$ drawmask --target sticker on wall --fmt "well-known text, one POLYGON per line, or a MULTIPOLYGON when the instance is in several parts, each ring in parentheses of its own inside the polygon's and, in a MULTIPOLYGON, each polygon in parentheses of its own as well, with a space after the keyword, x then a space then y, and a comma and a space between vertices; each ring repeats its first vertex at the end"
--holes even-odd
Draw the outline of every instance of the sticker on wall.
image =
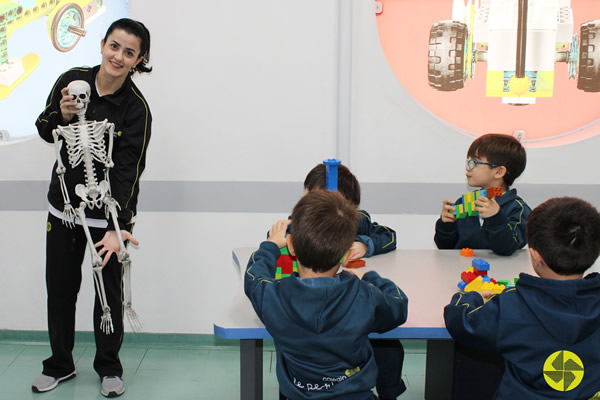
POLYGON ((475 137, 485 133, 498 132, 515 134, 528 147, 555 146, 579 141, 600 134, 600 109, 592 106, 600 101, 600 9, 593 0, 379 0, 375 4, 375 15, 379 37, 385 56, 395 75, 410 94, 426 109, 459 132, 475 137))
POLYGON ((0 145, 17 142, 38 135, 33 122, 42 111, 51 88, 61 73, 73 67, 87 65, 94 65, 100 61, 100 42, 107 28, 114 20, 128 16, 127 0, 0 0, 0 145))

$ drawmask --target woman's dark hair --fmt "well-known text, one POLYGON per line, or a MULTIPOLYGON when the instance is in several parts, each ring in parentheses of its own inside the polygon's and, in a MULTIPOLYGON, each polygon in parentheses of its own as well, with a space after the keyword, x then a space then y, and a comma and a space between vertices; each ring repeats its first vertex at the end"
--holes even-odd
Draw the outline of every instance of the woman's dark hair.
POLYGON ((150 33, 143 23, 127 18, 122 18, 112 23, 108 29, 104 38, 103 41, 106 42, 109 36, 115 29, 119 29, 137 37, 140 38, 140 55, 143 59, 131 70, 130 75, 136 72, 145 73, 152 71, 152 67, 148 67, 147 64, 150 59, 150 33))
POLYGON ((582 274, 593 265, 600 253, 600 213, 589 203, 580 199, 569 197, 563 197, 549 199, 534 209, 528 216, 526 234, 529 247, 538 251, 550 269, 560 275, 569 275, 582 274))

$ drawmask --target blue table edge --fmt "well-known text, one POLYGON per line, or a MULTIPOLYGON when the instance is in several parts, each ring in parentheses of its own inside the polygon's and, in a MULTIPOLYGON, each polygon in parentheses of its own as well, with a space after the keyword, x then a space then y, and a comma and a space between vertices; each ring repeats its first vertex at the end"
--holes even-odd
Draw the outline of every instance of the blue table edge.
MULTIPOLYGON (((399 327, 384 333, 373 333, 369 334, 369 338, 396 339, 452 339, 446 328, 426 328, 399 327)), ((214 335, 223 339, 272 339, 272 337, 265 328, 224 328, 214 323, 214 335)))

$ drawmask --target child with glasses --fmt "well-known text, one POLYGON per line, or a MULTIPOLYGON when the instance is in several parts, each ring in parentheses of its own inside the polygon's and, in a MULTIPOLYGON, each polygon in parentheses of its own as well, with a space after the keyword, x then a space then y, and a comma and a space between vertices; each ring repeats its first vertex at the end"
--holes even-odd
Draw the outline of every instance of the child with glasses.
MULTIPOLYGON (((479 215, 458 219, 454 214, 455 208, 449 200, 444 200, 441 215, 436 223, 434 240, 439 249, 458 249, 462 248, 489 249, 500 255, 510 255, 526 245, 525 231, 527 215, 532 211, 527 204, 517 195, 516 189, 510 187, 526 168, 526 153, 520 142, 512 136, 500 134, 486 134, 475 140, 471 145, 467 153, 466 171, 467 183, 472 187, 484 189, 499 186, 502 190, 502 196, 494 198, 480 197, 475 203, 479 215)), ((477 351, 457 342, 455 346, 454 359, 453 398, 464 400, 489 400, 493 398, 504 371, 504 360, 499 354, 477 351)))
MULTIPOLYGON (((512 136, 501 134, 486 134, 475 140, 471 145, 467 153, 466 172, 467 182, 470 186, 483 189, 494 187, 502 187, 502 196, 494 198, 481 197, 474 202, 480 216, 457 219, 454 213, 456 207, 448 200, 444 200, 441 214, 436 223, 434 241, 439 249, 459 249, 463 248, 490 249, 499 255, 510 255, 526 245, 525 232, 526 219, 531 209, 517 194, 517 190, 510 187, 526 168, 526 153, 520 142, 512 136)), ((462 200, 460 199, 454 204, 460 204, 462 200)))

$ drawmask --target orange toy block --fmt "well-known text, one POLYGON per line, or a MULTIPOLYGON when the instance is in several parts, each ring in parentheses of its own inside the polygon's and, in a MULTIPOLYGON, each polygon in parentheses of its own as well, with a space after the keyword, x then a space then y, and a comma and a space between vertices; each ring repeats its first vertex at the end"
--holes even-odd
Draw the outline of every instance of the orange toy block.
POLYGON ((470 257, 474 256, 474 251, 470 248, 462 248, 460 252, 461 256, 470 257))
POLYGON ((502 188, 500 187, 489 187, 491 188, 487 188, 487 196, 488 198, 501 197, 502 195, 502 188))
POLYGON ((346 267, 347 268, 360 268, 365 266, 366 264, 365 260, 361 259, 358 259, 350 261, 346 267))

